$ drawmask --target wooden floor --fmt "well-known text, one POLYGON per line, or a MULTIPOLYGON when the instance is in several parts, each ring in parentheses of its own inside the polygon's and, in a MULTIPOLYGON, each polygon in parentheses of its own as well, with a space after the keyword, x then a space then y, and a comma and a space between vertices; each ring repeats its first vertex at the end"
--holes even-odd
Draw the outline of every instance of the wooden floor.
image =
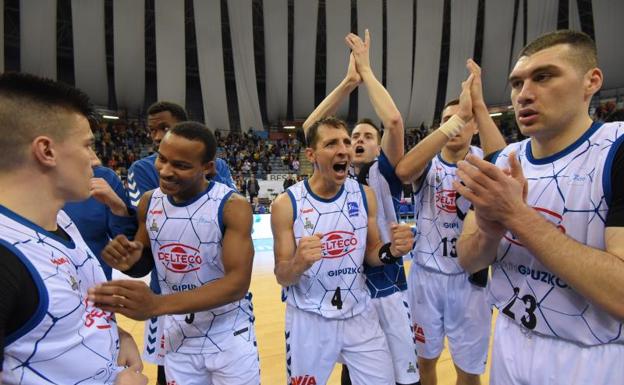
MULTIPOLYGON (((256 330, 260 357, 262 385, 281 385, 286 384, 285 359, 284 322, 285 306, 280 299, 280 287, 277 283, 273 274, 273 253, 266 251, 256 252, 253 276, 251 284, 256 322, 256 330)), ((441 356, 438 366, 438 385, 455 385, 456 377, 453 365, 448 351, 446 348, 441 356)), ((143 322, 138 322, 119 316, 118 321, 121 327, 130 332, 141 349, 143 341, 143 322)), ((146 363, 144 372, 150 379, 149 384, 156 384, 156 367, 146 363)), ((334 385, 340 385, 340 368, 336 366, 327 384, 334 385)), ((482 378, 482 383, 487 385, 489 377, 489 359, 486 373, 482 378)))

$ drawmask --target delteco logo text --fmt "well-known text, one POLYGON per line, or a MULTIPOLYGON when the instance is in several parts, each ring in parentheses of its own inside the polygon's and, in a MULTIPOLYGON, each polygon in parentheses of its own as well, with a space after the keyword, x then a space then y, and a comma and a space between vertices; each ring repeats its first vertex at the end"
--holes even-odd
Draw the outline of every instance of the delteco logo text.
POLYGON ((354 251, 358 243, 358 241, 354 234, 355 233, 344 231, 333 231, 323 235, 321 240, 322 248, 322 257, 330 259, 335 258, 339 258, 354 251))
POLYGON ((197 270, 199 269, 202 262, 202 258, 198 249, 179 243, 172 243, 161 246, 158 252, 158 258, 163 264, 167 270, 177 273, 185 273, 197 270))

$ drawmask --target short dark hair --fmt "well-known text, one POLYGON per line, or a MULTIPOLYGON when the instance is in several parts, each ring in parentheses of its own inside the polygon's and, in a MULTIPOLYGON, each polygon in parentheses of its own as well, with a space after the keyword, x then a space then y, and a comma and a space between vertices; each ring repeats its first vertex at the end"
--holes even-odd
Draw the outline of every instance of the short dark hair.
POLYGON ((360 124, 366 124, 372 126, 375 130, 377 134, 377 142, 380 143, 381 141, 382 134, 381 130, 371 119, 367 118, 363 118, 359 120, 358 120, 355 125, 354 127, 360 124))
POLYGON ((199 122, 189 121, 185 121, 176 124, 175 126, 168 131, 168 134, 179 136, 192 141, 201 141, 204 145, 204 155, 202 159, 202 163, 206 163, 214 160, 216 153, 217 143, 213 133, 205 126, 199 122))
POLYGON ((530 56, 545 49, 558 45, 569 45, 572 50, 571 61, 577 65, 583 73, 593 68, 597 67, 597 49, 595 43, 590 36, 582 32, 569 30, 558 30, 553 32, 547 33, 539 37, 528 44, 520 51, 518 58, 525 56, 530 56))
POLYGON ((314 148, 318 140, 318 131, 319 127, 323 125, 339 129, 344 129, 349 134, 349 130, 347 124, 342 120, 332 116, 331 116, 320 119, 311 125, 307 132, 306 139, 306 143, 309 148, 314 148))
POLYGON ((459 105, 460 103, 459 99, 454 99, 447 102, 442 109, 443 112, 447 107, 455 105, 459 105))
POLYGON ((79 90, 66 84, 24 73, 8 72, 0 75, 0 129, 2 133, 0 137, 0 169, 7 170, 23 162, 26 147, 36 136, 45 135, 57 140, 63 140, 69 133, 67 121, 68 115, 76 113, 88 119, 93 116, 93 108, 87 95, 79 90))
POLYGON ((148 116, 167 111, 179 122, 188 121, 188 116, 184 108, 178 104, 172 102, 166 101, 159 101, 154 103, 148 108, 147 112, 148 116))

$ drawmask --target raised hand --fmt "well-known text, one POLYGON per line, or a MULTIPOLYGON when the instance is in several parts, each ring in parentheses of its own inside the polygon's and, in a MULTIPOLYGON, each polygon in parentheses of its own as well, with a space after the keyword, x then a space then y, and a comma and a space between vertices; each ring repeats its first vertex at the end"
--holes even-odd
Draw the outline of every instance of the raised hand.
POLYGON ((364 41, 357 35, 352 33, 348 34, 345 39, 347 45, 351 50, 354 58, 358 73, 362 74, 365 71, 371 70, 369 55, 370 43, 370 33, 366 28, 364 41))
POLYGON ((346 75, 345 77, 348 82, 356 86, 360 84, 362 81, 362 79, 360 75, 357 71, 355 60, 355 59, 352 53, 351 53, 349 57, 349 63, 346 75))
POLYGON ((138 241, 129 241, 126 236, 122 234, 118 235, 108 243, 102 251, 101 256, 104 261, 111 267, 120 271, 125 271, 131 268, 141 257, 143 249, 143 244, 138 241))
POLYGON ((414 239, 414 237, 410 226, 406 224, 399 224, 393 223, 390 228, 391 230, 391 241, 390 252, 394 257, 398 257, 406 254, 412 250, 414 239))
POLYGON ((470 89, 471 100, 473 109, 479 105, 485 105, 483 94, 481 73, 481 69, 474 60, 468 58, 467 62, 466 67, 470 73, 473 77, 470 89))
POLYGON ((472 119, 473 115, 472 106, 473 108, 471 93, 471 89, 475 75, 471 73, 467 79, 462 83, 462 90, 459 99, 459 107, 458 116, 466 123, 472 119))

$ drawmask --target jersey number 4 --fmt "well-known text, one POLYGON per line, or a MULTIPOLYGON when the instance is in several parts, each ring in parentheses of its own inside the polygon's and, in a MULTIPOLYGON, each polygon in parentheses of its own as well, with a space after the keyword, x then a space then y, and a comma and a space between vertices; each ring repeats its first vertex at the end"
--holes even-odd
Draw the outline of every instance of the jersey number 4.
POLYGON ((337 287, 331 300, 331 305, 334 306, 339 310, 341 310, 343 304, 341 296, 341 291, 340 287, 337 287))

